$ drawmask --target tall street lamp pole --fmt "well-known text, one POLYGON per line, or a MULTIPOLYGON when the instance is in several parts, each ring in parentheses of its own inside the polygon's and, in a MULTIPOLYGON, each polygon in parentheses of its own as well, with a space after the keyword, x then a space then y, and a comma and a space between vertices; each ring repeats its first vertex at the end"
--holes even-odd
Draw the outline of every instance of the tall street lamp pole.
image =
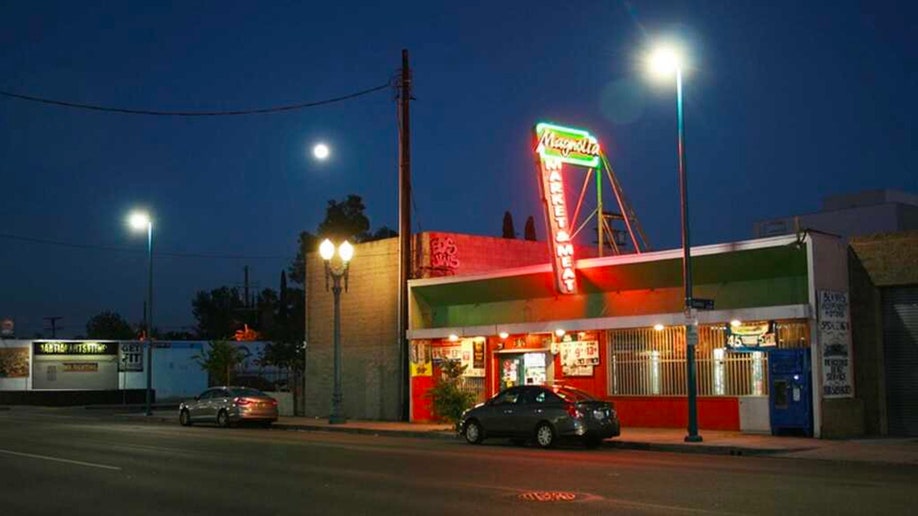
POLYGON ((147 233, 148 253, 147 307, 145 321, 146 359, 146 382, 145 405, 145 413, 148 417, 152 415, 152 351, 153 305, 153 255, 152 250, 153 246, 152 233, 153 227, 152 220, 148 214, 140 212, 134 212, 130 218, 130 224, 136 230, 141 230, 146 229, 147 233))
POLYGON ((328 282, 330 277, 332 281, 332 290, 334 301, 333 328, 334 358, 334 384, 331 410, 329 418, 329 424, 341 424, 346 423, 346 419, 342 412, 341 405, 343 397, 341 383, 341 354, 340 331, 340 295, 342 291, 342 278, 344 282, 344 291, 347 290, 349 263, 353 256, 354 250, 353 246, 347 241, 343 242, 337 249, 340 260, 340 265, 332 264, 332 259, 335 255, 336 247, 330 240, 326 239, 320 245, 319 252, 325 263, 326 291, 329 287, 328 282))
POLYGON ((651 55, 651 64, 657 75, 671 75, 674 71, 676 79, 677 101, 677 146, 680 187, 681 223, 683 254, 682 270, 683 274, 685 326, 688 417, 687 434, 684 439, 687 442, 701 442, 702 438, 698 433, 696 363, 695 351, 698 339, 697 327, 693 312, 692 274, 689 225, 686 157, 685 159, 685 148, 682 77, 683 65, 682 59, 678 52, 672 48, 660 47, 651 55))

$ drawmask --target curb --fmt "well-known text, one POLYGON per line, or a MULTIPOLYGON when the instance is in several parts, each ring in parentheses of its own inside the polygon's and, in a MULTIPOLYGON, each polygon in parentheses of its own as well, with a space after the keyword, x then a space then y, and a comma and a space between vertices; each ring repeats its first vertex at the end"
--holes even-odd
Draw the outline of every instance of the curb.
MULTIPOLYGON (((656 443, 641 441, 627 441, 612 439, 603 441, 602 448, 629 450, 733 456, 775 456, 791 452, 807 450, 811 448, 789 449, 774 449, 696 444, 666 443, 656 443)), ((455 432, 438 430, 396 430, 368 428, 349 426, 326 426, 283 423, 272 424, 273 429, 298 432, 335 432, 362 435, 431 439, 445 441, 460 441, 461 439, 455 432)), ((136 413, 122 413, 114 415, 120 419, 146 423, 177 423, 177 418, 158 415, 148 416, 136 413)))

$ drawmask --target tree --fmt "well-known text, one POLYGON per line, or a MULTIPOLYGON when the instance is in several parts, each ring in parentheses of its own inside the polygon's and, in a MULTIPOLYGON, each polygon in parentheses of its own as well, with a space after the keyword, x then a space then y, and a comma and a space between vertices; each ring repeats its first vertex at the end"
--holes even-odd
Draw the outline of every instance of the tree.
POLYGON ((516 238, 516 234, 511 213, 509 211, 505 211, 503 219, 502 238, 512 239, 516 238))
POLYGON ((528 241, 535 241, 537 240, 536 236, 535 225, 533 216, 530 215, 527 219, 525 224, 524 235, 524 239, 528 241))
POLYGON ((231 338, 235 331, 244 324, 242 311, 245 307, 241 299, 237 288, 222 286, 209 292, 198 291, 192 302, 192 312, 197 321, 196 332, 199 339, 224 339, 231 338))
POLYGON ((338 241, 346 239, 355 243, 373 241, 398 236, 397 232, 385 226, 381 227, 374 232, 369 232, 370 222, 364 212, 366 208, 360 196, 351 194, 341 201, 329 200, 325 218, 317 227, 316 233, 305 231, 301 232, 298 238, 298 247, 296 256, 288 271, 288 279, 295 284, 303 285, 305 281, 304 253, 315 252, 323 239, 328 238, 338 241))
POLYGON ((368 217, 364 214, 365 208, 361 197, 350 193, 344 201, 329 200, 326 212, 326 218, 319 225, 317 229, 319 235, 323 238, 331 238, 339 241, 347 239, 352 239, 358 242, 367 240, 370 223, 368 217))
POLYGON ((435 384, 426 395, 431 399, 433 412, 439 420, 447 422, 454 423, 460 418, 463 411, 471 407, 476 399, 476 394, 463 388, 464 384, 463 374, 466 368, 459 360, 445 360, 440 364, 441 374, 435 384))
POLYGON ((110 311, 104 311, 89 319, 86 325, 87 338, 96 339, 129 340, 138 338, 137 332, 120 314, 110 311))
POLYGON ((232 375, 238 365, 248 358, 247 352, 233 343, 225 340, 216 340, 208 343, 208 348, 192 358, 208 373, 210 385, 232 385, 232 375))

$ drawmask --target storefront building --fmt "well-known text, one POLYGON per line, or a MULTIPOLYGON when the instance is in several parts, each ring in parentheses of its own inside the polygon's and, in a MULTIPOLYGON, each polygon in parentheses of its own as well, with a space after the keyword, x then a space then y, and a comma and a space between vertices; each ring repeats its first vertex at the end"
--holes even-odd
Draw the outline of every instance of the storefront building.
POLYGON ((549 263, 477 274, 413 280, 409 282, 411 420, 434 419, 426 393, 438 376, 438 365, 449 358, 465 363, 465 384, 483 400, 510 384, 570 384, 614 402, 624 426, 685 427, 687 420, 686 350, 694 349, 697 364, 698 418, 700 428, 760 432, 792 431, 806 435, 831 437, 863 434, 863 407, 854 395, 846 247, 837 237, 804 234, 693 248, 694 294, 709 303, 688 316, 682 309, 681 250, 581 259, 572 266, 576 288, 559 291, 557 270, 549 263), (697 339, 691 349, 685 343, 697 339))

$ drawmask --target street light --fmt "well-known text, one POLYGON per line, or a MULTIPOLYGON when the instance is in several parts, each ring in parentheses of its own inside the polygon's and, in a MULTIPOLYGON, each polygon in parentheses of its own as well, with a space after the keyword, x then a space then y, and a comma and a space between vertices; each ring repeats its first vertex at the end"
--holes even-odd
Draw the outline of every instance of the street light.
POLYGON ((147 350, 146 355, 146 380, 145 413, 148 417, 152 415, 152 356, 153 280, 152 230, 153 226, 152 220, 148 214, 144 212, 133 212, 129 218, 129 223, 134 230, 140 231, 146 229, 147 233, 148 247, 148 290, 147 308, 145 316, 145 337, 147 350))
POLYGON ((686 320, 685 331, 687 348, 686 353, 688 408, 688 422, 686 442, 702 442, 702 437, 698 434, 697 417, 697 397, 695 351, 698 336, 693 314, 692 274, 690 244, 687 185, 687 176, 685 152, 682 82, 682 74, 685 59, 678 47, 666 45, 655 48, 650 57, 649 64, 654 75, 661 77, 671 77, 675 73, 677 98, 677 144, 682 226, 684 306, 686 320))
POLYGON ((320 255, 325 262, 325 268, 326 290, 328 290, 328 279, 332 279, 332 289, 334 300, 333 332, 334 350, 334 386, 331 411, 329 418, 329 424, 342 424, 347 421, 341 410, 342 395, 341 388, 341 354, 340 331, 340 296, 342 289, 341 282, 344 278, 344 290, 347 291, 347 284, 349 263, 354 253, 354 248, 348 241, 344 241, 337 249, 329 239, 325 239, 320 245, 319 250, 320 255), (332 259, 337 252, 341 262, 337 264, 332 264, 332 259))

